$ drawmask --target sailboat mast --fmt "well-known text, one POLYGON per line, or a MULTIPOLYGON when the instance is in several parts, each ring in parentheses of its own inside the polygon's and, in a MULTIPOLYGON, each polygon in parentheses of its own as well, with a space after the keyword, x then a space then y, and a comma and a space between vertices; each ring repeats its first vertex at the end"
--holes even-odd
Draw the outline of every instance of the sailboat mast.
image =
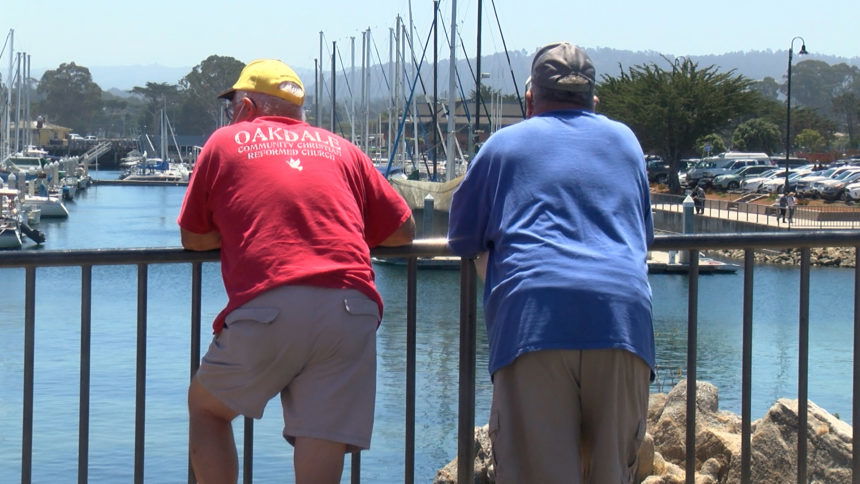
POLYGON ((364 148, 364 152, 370 156, 369 147, 369 105, 367 93, 368 93, 367 87, 368 83, 367 74, 369 67, 369 37, 369 29, 362 32, 362 78, 361 87, 362 91, 361 106, 364 114, 363 129, 364 127, 362 139, 364 148))
POLYGON ((451 26, 450 45, 449 72, 448 95, 448 122, 447 145, 447 156, 445 178, 446 182, 452 180, 455 176, 456 169, 455 165, 456 161, 455 156, 456 114, 456 95, 455 91, 456 73, 456 0, 452 0, 451 26))
POLYGON ((356 128, 355 126, 357 122, 355 108, 355 96, 352 92, 356 85, 355 80, 355 73, 356 69, 355 58, 355 36, 350 36, 351 57, 350 88, 351 93, 350 97, 351 127, 351 141, 354 145, 356 141, 356 128))
POLYGON ((440 0, 434 0, 433 42, 434 46, 433 59, 433 97, 432 110, 433 126, 432 130, 433 136, 432 156, 433 170, 432 180, 438 181, 437 162, 437 152, 439 140, 438 131, 438 39, 438 18, 439 4, 440 0))
POLYGON ((331 66, 332 74, 331 113, 331 119, 330 130, 332 133, 336 133, 336 57, 337 53, 336 48, 336 42, 332 41, 332 47, 331 66))
POLYGON ((321 127, 323 126, 322 115, 322 99, 324 82, 323 69, 323 32, 319 31, 319 76, 318 80, 319 92, 319 98, 317 103, 316 122, 317 126, 321 127))
POLYGON ((392 85, 389 85, 388 108, 388 127, 386 141, 386 157, 391 158, 391 153, 393 137, 393 122, 392 118, 394 113, 394 87, 393 83, 394 75, 394 61, 393 57, 394 53, 394 32, 393 28, 389 28, 389 77, 392 81, 392 85))
MULTIPOLYGON (((481 132, 480 125, 480 108, 482 99, 481 88, 481 81, 482 77, 481 66, 481 51, 482 29, 482 0, 478 0, 477 15, 476 69, 476 85, 475 89, 476 93, 475 104, 475 118, 473 142, 473 147, 478 144, 481 132)), ((470 153, 473 158, 477 150, 476 148, 470 153)))
POLYGON ((22 96, 22 53, 17 53, 16 56, 17 60, 16 75, 17 80, 16 109, 15 123, 16 127, 15 134, 16 132, 15 141, 15 152, 18 152, 22 150, 21 143, 21 134, 22 130, 21 128, 22 96))
MULTIPOLYGON (((417 102, 412 102, 413 133, 414 146, 413 147, 413 160, 418 157, 419 150, 418 125, 419 127, 417 102)), ((412 3, 411 0, 409 2, 409 31, 410 59, 414 59, 414 49, 415 31, 412 8, 412 3)), ((414 75, 413 79, 417 79, 420 75, 419 68, 418 66, 413 65, 411 70, 414 75)), ((426 98, 426 89, 425 91, 425 100, 426 98)))
POLYGON ((7 88, 6 93, 6 107, 4 115, 5 137, 4 141, 3 152, 0 152, 0 158, 11 153, 11 107, 12 109, 11 101, 14 48, 14 29, 10 29, 9 34, 9 62, 8 75, 6 79, 7 88))
POLYGON ((314 74, 315 78, 314 95, 314 122, 317 127, 321 127, 320 124, 319 114, 320 112, 320 95, 321 95, 319 79, 320 61, 319 59, 314 59, 314 74))

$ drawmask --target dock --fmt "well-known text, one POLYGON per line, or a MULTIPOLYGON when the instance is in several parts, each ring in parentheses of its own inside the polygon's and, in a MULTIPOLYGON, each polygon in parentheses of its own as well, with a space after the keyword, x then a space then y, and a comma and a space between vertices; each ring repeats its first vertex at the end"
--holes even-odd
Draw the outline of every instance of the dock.
POLYGON ((93 179, 93 185, 116 186, 187 186, 189 181, 146 181, 124 180, 103 180, 93 179))
MULTIPOLYGON (((681 262, 681 252, 671 251, 675 253, 660 251, 650 251, 649 256, 647 261, 649 273, 653 274, 672 273, 689 273, 689 264, 681 262)), ((698 260, 698 269, 700 274, 709 274, 734 273, 741 269, 739 265, 734 264, 700 256, 698 260)))

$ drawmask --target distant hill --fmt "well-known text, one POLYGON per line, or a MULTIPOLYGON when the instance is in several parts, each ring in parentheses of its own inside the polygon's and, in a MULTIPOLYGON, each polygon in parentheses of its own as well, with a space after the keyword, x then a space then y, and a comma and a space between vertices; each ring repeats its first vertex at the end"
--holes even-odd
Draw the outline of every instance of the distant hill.
MULTIPOLYGON (((703 66, 715 65, 724 71, 733 70, 751 79, 759 80, 769 76, 781 83, 786 73, 787 65, 787 51, 762 51, 735 52, 688 57, 703 66)), ((116 89, 126 91, 149 82, 176 83, 191 71, 192 67, 170 67, 153 64, 149 65, 109 66, 88 66, 95 82, 104 90, 116 89)), ((515 75, 520 92, 529 71, 533 52, 517 50, 506 53, 485 54, 482 58, 481 70, 491 76, 481 82, 506 93, 514 93, 511 70, 515 75), (510 68, 507 60, 510 56, 510 68)), ((599 77, 606 75, 618 76, 620 67, 624 69, 646 63, 669 65, 661 53, 654 51, 633 51, 599 47, 586 49, 595 64, 599 77)), ((388 90, 386 78, 390 71, 388 67, 375 65, 371 70, 372 97, 382 96, 388 90)), ((821 60, 830 64, 845 63, 860 67, 860 57, 846 58, 812 53, 808 56, 795 56, 795 62, 810 59, 821 60)), ((471 69, 465 60, 458 59, 458 69, 466 95, 474 88, 474 83, 469 80, 475 67, 474 58, 470 58, 471 69)), ((438 91, 440 95, 448 89, 448 62, 440 61, 438 68, 438 91)), ((297 72, 305 81, 308 91, 312 92, 314 69, 296 68, 297 72)), ((432 68, 426 64, 422 69, 422 77, 428 91, 432 90, 432 68)), ((338 74, 338 96, 345 96, 347 92, 345 78, 338 74)), ((33 69, 33 77, 39 79, 45 69, 33 69)), ((324 72, 324 83, 329 86, 329 72, 324 72)), ((665 54, 666 59, 673 60, 675 55, 665 54)), ((352 92, 358 92, 358 86, 352 86, 352 92)))

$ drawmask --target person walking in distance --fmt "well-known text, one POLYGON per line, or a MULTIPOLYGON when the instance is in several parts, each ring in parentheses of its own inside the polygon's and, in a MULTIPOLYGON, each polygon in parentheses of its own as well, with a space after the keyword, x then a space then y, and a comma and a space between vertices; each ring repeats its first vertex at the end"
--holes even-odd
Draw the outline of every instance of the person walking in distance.
POLYGON ((788 204, 788 194, 780 194, 778 200, 779 213, 778 216, 778 222, 780 219, 783 223, 787 221, 786 220, 788 204))
POLYGON ((595 69, 586 52, 570 43, 553 43, 538 50, 533 60, 526 98, 527 120, 494 133, 475 156, 451 203, 448 238, 453 253, 486 261, 484 304, 489 346, 489 371, 494 385, 489 426, 498 483, 631 483, 635 477, 639 444, 645 435, 649 385, 655 363, 650 291, 646 261, 653 234, 649 187, 642 148, 630 128, 593 112, 595 69))
POLYGON ((692 194, 692 198, 694 202, 695 214, 703 214, 706 197, 705 192, 701 185, 697 184, 692 194))
POLYGON ((232 123, 214 132, 199 155, 178 219, 183 247, 192 250, 220 250, 221 270, 229 302, 213 321, 214 337, 188 391, 191 464, 199 483, 236 483, 238 464, 231 422, 238 415, 260 419, 268 400, 280 394, 284 420, 283 437, 294 446, 294 470, 296 483, 340 483, 345 452, 369 448, 374 412, 376 368, 375 334, 382 314, 382 300, 375 287, 369 248, 381 245, 406 245, 414 238, 414 223, 409 207, 358 148, 339 136, 304 122, 302 108, 305 92, 301 80, 290 67, 278 60, 262 59, 248 63, 231 89, 222 94, 232 123))
MULTIPOLYGON (((793 220, 793 217, 797 203, 796 199, 795 192, 791 192, 785 197, 785 205, 788 219, 788 223, 791 224, 793 220)), ((782 221, 785 222, 785 219, 782 221)))

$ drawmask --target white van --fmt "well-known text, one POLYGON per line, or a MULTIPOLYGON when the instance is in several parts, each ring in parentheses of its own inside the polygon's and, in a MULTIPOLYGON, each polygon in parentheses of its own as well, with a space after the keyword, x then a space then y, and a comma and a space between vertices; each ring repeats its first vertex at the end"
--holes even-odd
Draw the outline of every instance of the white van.
POLYGON ((707 184, 712 182, 713 178, 719 175, 730 173, 746 166, 755 166, 762 165, 769 166, 774 165, 769 155, 764 153, 726 152, 716 156, 704 158, 691 169, 687 172, 686 181, 688 186, 694 186, 701 181, 707 184))

